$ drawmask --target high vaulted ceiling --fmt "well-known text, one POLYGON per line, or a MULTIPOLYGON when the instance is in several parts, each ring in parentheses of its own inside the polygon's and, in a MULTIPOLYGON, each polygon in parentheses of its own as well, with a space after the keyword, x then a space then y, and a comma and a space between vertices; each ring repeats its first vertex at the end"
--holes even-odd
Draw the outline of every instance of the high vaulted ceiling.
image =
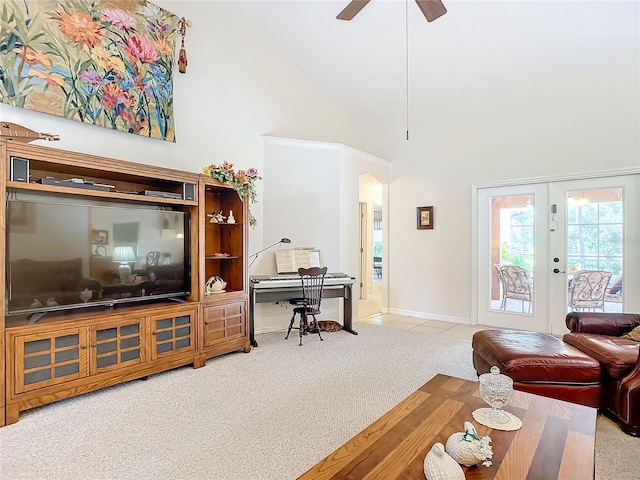
POLYGON ((394 123, 403 121, 407 114, 407 79, 409 86, 408 102, 413 116, 459 103, 469 96, 492 94, 518 89, 559 76, 564 77, 638 57, 640 48, 640 2, 609 0, 514 0, 498 1, 476 0, 444 0, 448 13, 429 24, 413 0, 373 0, 351 21, 336 20, 336 16, 350 0, 263 0, 259 1, 231 1, 232 8, 354 117, 364 122, 394 123), (408 78, 406 65, 408 51, 408 78))

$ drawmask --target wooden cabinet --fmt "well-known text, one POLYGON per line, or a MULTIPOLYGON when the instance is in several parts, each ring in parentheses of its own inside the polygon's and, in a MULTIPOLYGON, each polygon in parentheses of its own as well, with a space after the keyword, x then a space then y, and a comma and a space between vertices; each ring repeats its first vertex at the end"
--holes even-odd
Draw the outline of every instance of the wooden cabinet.
POLYGON ((210 357, 238 350, 250 351, 248 332, 248 277, 247 270, 248 202, 240 197, 234 189, 203 175, 199 183, 199 193, 201 205, 199 220, 200 226, 200 239, 199 243, 201 264, 200 279, 200 295, 202 310, 202 337, 200 362, 204 363, 210 357), (213 277, 220 277, 226 284, 224 291, 208 292, 206 286, 207 280, 213 277), (226 218, 232 210, 235 223, 217 222, 212 215, 222 213, 226 218))
MULTIPOLYGON (((144 361, 144 318, 134 318, 95 326, 72 328, 66 328, 44 333, 11 333, 9 343, 15 346, 12 371, 16 372, 13 393, 19 394, 61 384, 100 373, 128 366, 140 364, 144 361)), ((28 332, 39 330, 37 326, 22 330, 28 332)))
POLYGON ((9 379, 9 394, 7 400, 7 424, 16 421, 20 411, 71 396, 194 362, 196 339, 194 326, 198 314, 196 306, 155 305, 126 308, 121 312, 116 309, 111 313, 89 316, 70 321, 51 318, 41 325, 29 325, 11 326, 6 333, 6 340, 11 352, 8 363, 9 379))
POLYGON ((15 349, 11 360, 14 364, 11 369, 15 374, 13 393, 18 394, 56 385, 85 377, 89 374, 88 369, 88 340, 86 328, 70 328, 46 333, 35 333, 16 336, 13 345, 15 349))
POLYGON ((194 332, 195 312, 190 310, 171 314, 154 315, 151 319, 151 326, 152 330, 151 341, 151 358, 155 360, 170 355, 174 355, 177 353, 194 353, 196 348, 194 340, 194 332))
POLYGON ((145 326, 145 319, 136 317, 107 324, 90 327, 90 373, 94 374, 140 364, 145 361, 145 347, 146 343, 145 326))
MULTIPOLYGON (((5 288, 0 289, 0 348, 7 367, 0 369, 0 426, 18 421, 19 412, 66 398, 185 365, 203 366, 209 357, 239 350, 250 351, 247 324, 248 286, 247 263, 248 205, 232 188, 203 175, 0 139, 0 192, 7 200, 23 197, 45 197, 69 204, 113 205, 127 209, 162 211, 164 221, 144 229, 147 250, 150 233, 161 237, 163 244, 173 235, 183 239, 183 250, 188 252, 190 261, 179 264, 163 263, 161 252, 136 251, 136 258, 148 260, 144 266, 131 265, 131 276, 141 280, 124 283, 114 262, 114 231, 89 226, 82 234, 82 280, 97 280, 99 286, 90 286, 91 301, 109 299, 91 307, 48 312, 41 318, 13 311, 5 288), (158 296, 188 277, 180 303, 160 298, 141 298, 141 288, 158 296), (28 164, 28 178, 13 178, 11 167, 14 157, 28 164), (208 278, 218 276, 226 282, 225 291, 208 294, 205 285, 208 278), (232 210, 236 222, 211 223, 212 212, 228 217, 232 210), (181 215, 191 221, 178 222, 181 227, 178 235, 175 219, 181 215), (151 254, 160 254, 160 262, 149 263, 151 254), (108 275, 114 283, 105 282, 108 275)), ((0 211, 0 284, 7 285, 8 260, 7 233, 12 229, 6 208, 0 211)), ((43 223, 36 223, 29 234, 43 235, 43 223)), ((66 290, 76 301, 84 286, 77 291, 71 288, 66 290)), ((44 279, 53 277, 38 270, 44 279)), ((26 297, 27 307, 34 298, 26 297)))
POLYGON ((209 357, 232 351, 241 349, 248 352, 249 348, 247 344, 248 340, 247 323, 247 303, 245 299, 227 304, 221 304, 203 308, 203 349, 209 357))

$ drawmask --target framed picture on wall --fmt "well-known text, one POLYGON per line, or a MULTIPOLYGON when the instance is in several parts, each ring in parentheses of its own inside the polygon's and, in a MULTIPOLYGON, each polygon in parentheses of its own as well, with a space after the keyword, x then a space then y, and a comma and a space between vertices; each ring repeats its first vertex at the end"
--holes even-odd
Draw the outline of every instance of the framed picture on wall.
POLYGON ((434 227, 433 206, 427 206, 423 207, 417 207, 417 229, 433 229, 434 227))
POLYGON ((92 244, 97 245, 108 245, 109 241, 108 231, 106 230, 92 230, 91 235, 92 233, 92 244))

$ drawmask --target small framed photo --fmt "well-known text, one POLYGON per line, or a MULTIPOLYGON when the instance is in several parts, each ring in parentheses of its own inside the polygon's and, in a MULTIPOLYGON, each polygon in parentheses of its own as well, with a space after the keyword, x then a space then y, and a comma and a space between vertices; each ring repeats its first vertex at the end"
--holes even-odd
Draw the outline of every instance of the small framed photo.
POLYGON ((92 239, 92 244, 97 245, 108 245, 109 241, 108 235, 108 231, 106 230, 93 230, 91 231, 92 239))
POLYGON ((434 225, 433 206, 427 206, 423 207, 417 207, 417 229, 433 229, 434 225))

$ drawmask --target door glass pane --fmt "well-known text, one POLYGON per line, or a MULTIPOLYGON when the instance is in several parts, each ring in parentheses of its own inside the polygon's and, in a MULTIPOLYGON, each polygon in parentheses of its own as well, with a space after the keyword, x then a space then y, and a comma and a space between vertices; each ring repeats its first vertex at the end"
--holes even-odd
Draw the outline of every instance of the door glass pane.
POLYGON ((126 362, 132 360, 138 359, 140 357, 138 348, 137 350, 133 350, 122 352, 121 355, 121 362, 126 362))
POLYGON ((24 385, 28 385, 39 382, 49 380, 51 379, 51 369, 48 368, 43 370, 39 370, 27 373, 24 374, 24 385))
POLYGON ((35 353, 36 352, 47 351, 51 349, 51 339, 47 339, 37 340, 25 342, 24 346, 24 350, 25 354, 35 353))
POLYGON ((516 196, 491 197, 491 217, 490 221, 491 249, 491 261, 494 268, 491 268, 490 309, 524 313, 533 313, 534 277, 534 195, 516 195, 516 196))
POLYGON ((568 311, 592 311, 621 312, 623 296, 623 192, 622 188, 597 189, 599 190, 568 191, 566 200, 567 238, 568 311))
POLYGON ((70 375, 78 374, 79 370, 79 363, 73 363, 71 364, 64 365, 55 367, 55 377, 58 378, 70 375))

